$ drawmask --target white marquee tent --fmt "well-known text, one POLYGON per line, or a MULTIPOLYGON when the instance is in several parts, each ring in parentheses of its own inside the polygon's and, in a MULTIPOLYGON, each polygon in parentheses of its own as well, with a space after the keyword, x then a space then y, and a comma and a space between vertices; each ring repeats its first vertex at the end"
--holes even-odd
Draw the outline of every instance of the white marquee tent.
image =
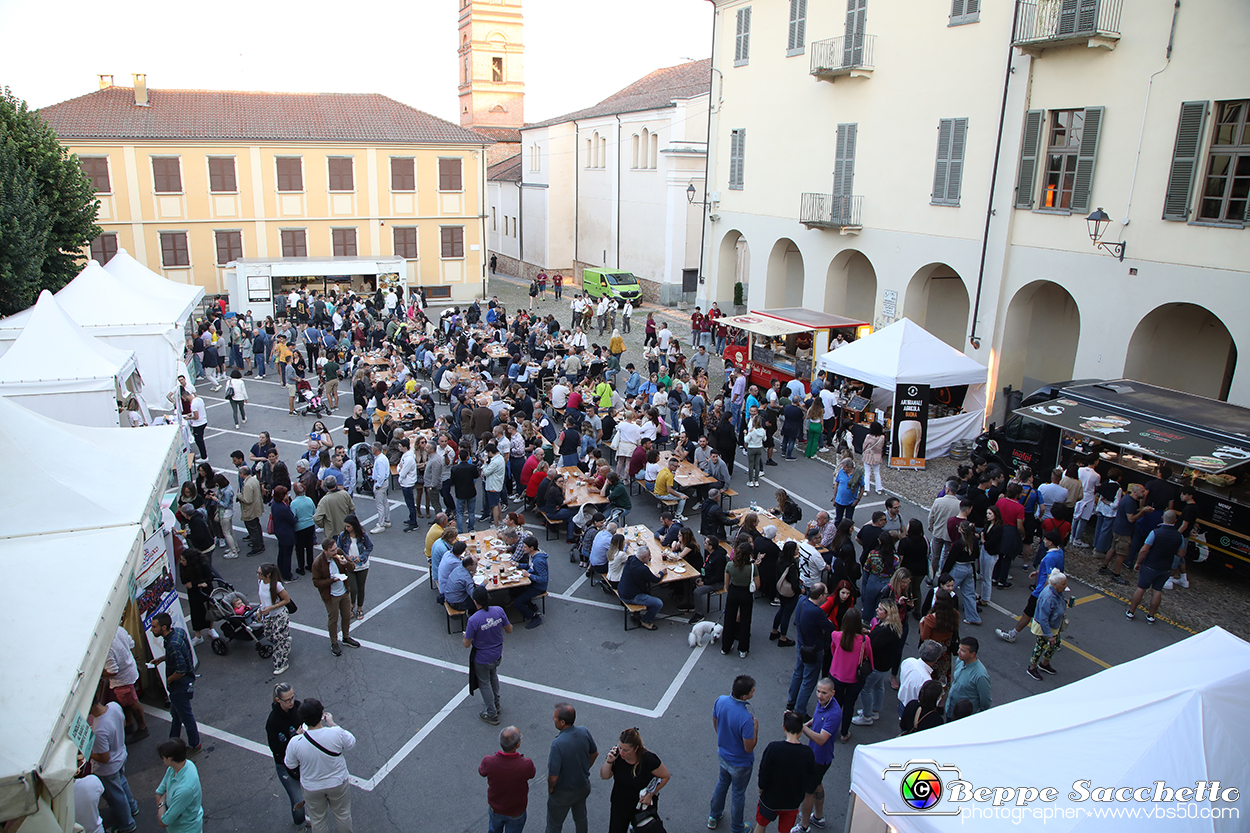
POLYGON ((46 416, 75 424, 102 427, 120 426, 118 403, 141 390, 134 353, 108 345, 93 337, 70 318, 50 292, 44 289, 32 310, 27 325, 7 352, 0 359, 0 394, 46 416))
MULTIPOLYGON (((195 305, 184 298, 162 295, 117 277, 92 259, 77 277, 55 294, 56 300, 69 316, 92 335, 117 348, 134 351, 140 373, 150 390, 149 403, 156 408, 166 406, 165 395, 174 389, 185 346, 185 324, 195 305)), ((32 307, 0 321, 0 355, 10 349, 34 312, 32 307)), ((202 289, 196 287, 197 297, 202 297, 202 289)))
POLYGON ((944 726, 856 748, 852 764, 848 833, 941 833, 945 831, 1099 831, 1137 831, 1149 829, 1227 833, 1245 830, 1250 799, 1207 805, 1078 802, 1068 797, 1076 781, 1088 780, 1092 788, 1152 787, 1161 780, 1167 788, 1193 788, 1195 782, 1217 780, 1246 794, 1250 784, 1250 753, 1246 745, 1250 711, 1250 644, 1216 626, 1163 649, 1045 693, 1007 703, 944 726), (957 779, 977 787, 1057 788, 1056 802, 1034 802, 1017 815, 986 817, 987 804, 973 802, 951 803, 949 785, 934 806, 912 815, 892 815, 885 811, 909 810, 901 795, 901 780, 921 761, 935 763, 944 786, 957 779), (1113 810, 1139 808, 1147 812, 1168 807, 1181 807, 1185 815, 1165 821, 1113 810), (1097 809, 1110 807, 1114 812, 1099 816, 1097 809), (1045 819, 1040 810, 1061 811, 1045 819), (964 808, 964 815, 940 815, 964 808))
POLYGON ((903 318, 848 345, 821 355, 816 368, 875 386, 872 403, 882 410, 892 405, 896 386, 902 384, 925 384, 933 388, 968 385, 964 406, 965 413, 929 420, 925 455, 931 458, 945 456, 955 440, 976 438, 983 426, 988 369, 963 353, 951 347, 907 318, 903 318))
POLYGON ((203 288, 197 285, 177 283, 162 276, 144 266, 131 256, 123 247, 114 256, 103 268, 121 281, 135 289, 152 295, 177 301, 184 305, 180 317, 185 320, 192 312, 204 294, 203 288))

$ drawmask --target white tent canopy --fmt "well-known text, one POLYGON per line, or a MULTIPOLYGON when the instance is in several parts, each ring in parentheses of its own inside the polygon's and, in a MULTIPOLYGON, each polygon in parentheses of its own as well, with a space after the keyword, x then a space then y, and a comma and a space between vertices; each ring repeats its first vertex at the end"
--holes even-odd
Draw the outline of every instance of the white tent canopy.
POLYGON ((945 456, 955 440, 975 438, 980 432, 984 421, 988 368, 937 338, 909 319, 903 318, 848 345, 822 355, 818 360, 817 369, 871 384, 875 387, 872 404, 883 410, 892 405, 895 389, 899 384, 924 384, 934 388, 967 385, 963 414, 929 419, 926 443, 926 457, 933 458, 945 456))
POLYGON ((157 498, 169 486, 168 475, 178 450, 179 428, 171 424, 132 429, 85 427, 50 420, 0 396, 0 456, 13 476, 0 480, 0 539, 60 532, 143 523, 157 498))
MULTIPOLYGON (((1217 781, 1245 792, 1250 782, 1250 756, 1245 743, 1250 716, 1250 644, 1216 627, 1153 653, 1051 691, 1008 703, 953 723, 856 749, 852 765, 852 804, 847 829, 853 833, 884 833, 888 825, 901 833, 949 831, 1137 831, 1162 824, 1125 812, 1116 816, 1115 808, 1161 809, 1186 805, 1079 801, 1069 798, 1074 782, 1088 780, 1090 788, 1153 787, 1158 780, 1170 789, 1193 788, 1196 781, 1217 781), (882 810, 910 810, 900 795, 901 781, 914 763, 923 760, 958 769, 938 772, 944 786, 957 779, 978 787, 1056 788, 1057 801, 1031 803, 1017 817, 990 816, 990 804, 970 801, 951 804, 949 785, 935 806, 914 815, 888 815, 882 810), (1047 808, 1064 812, 1045 818, 1030 812, 1047 808), (965 815, 938 815, 963 808, 965 815), (1104 816, 1093 814, 1102 807, 1113 810, 1104 816)), ((1200 804, 1192 810, 1237 808, 1220 819, 1183 816, 1167 821, 1169 830, 1244 831, 1250 802, 1244 799, 1232 804, 1200 804)))
POLYGON ((109 261, 104 268, 122 282, 141 292, 180 302, 183 307, 178 319, 186 321, 204 294, 203 288, 197 285, 178 283, 165 278, 144 266, 131 256, 123 247, 109 261))
MULTIPOLYGON (((76 278, 55 294, 56 300, 70 317, 94 336, 115 347, 134 351, 139 369, 146 383, 155 393, 150 398, 153 405, 162 405, 166 394, 174 389, 185 346, 185 323, 194 305, 183 298, 160 294, 115 276, 92 259, 76 278)), ((0 321, 0 355, 7 351, 27 324, 34 310, 30 308, 0 321)), ((203 290, 196 287, 197 299, 203 290)))
MULTIPOLYGON (((143 529, 136 524, 110 528, 0 540, 0 569, 14 588, 0 608, 0 628, 10 635, 0 656, 0 678, 8 681, 0 690, 0 819, 16 818, 36 812, 39 782, 55 797, 71 783, 76 767, 76 746, 67 734, 76 714, 86 717, 111 641, 129 598, 129 583, 142 551, 143 529), (53 596, 64 603, 49 605, 53 596)), ((72 500, 60 502, 59 511, 69 516, 76 510, 72 500)), ((123 432, 142 435, 142 428, 123 432)))
POLYGON ((71 319, 50 292, 43 290, 31 312, 28 323, 12 346, 0 359, 0 393, 41 414, 71 423, 116 428, 119 424, 118 400, 130 392, 138 393, 141 385, 137 376, 134 353, 105 344, 92 336, 71 319))

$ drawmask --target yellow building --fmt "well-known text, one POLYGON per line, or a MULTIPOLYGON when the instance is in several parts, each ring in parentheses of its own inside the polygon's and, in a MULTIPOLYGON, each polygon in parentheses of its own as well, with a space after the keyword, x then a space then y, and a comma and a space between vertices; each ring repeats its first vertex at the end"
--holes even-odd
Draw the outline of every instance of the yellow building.
POLYGON ((493 140, 377 94, 321 94, 147 89, 144 76, 136 74, 134 88, 114 87, 111 76, 101 76, 100 90, 39 111, 96 184, 102 235, 91 244, 91 257, 104 262, 123 247, 141 263, 175 281, 201 284, 210 294, 227 292, 236 261, 273 262, 274 293, 305 282, 311 288, 350 284, 359 289, 399 270, 402 283, 425 288, 429 299, 468 300, 481 288, 485 273, 485 151, 493 140))

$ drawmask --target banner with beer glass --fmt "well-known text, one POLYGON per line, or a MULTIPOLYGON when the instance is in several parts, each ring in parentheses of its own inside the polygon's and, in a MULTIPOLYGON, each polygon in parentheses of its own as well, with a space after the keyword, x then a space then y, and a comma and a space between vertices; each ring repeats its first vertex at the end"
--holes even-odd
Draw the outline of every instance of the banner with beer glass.
POLYGON ((896 387, 894 400, 890 467, 902 469, 924 469, 926 464, 925 453, 930 393, 930 386, 922 384, 901 384, 896 387))

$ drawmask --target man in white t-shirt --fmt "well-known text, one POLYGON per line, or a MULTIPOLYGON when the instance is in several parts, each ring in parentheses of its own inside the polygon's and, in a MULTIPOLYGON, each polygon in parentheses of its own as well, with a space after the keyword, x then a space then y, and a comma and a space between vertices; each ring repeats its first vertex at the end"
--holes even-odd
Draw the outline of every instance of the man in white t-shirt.
POLYGON ((110 808, 117 830, 127 833, 136 829, 134 816, 140 808, 129 787, 125 772, 127 753, 125 742, 125 718, 121 706, 116 703, 103 704, 97 699, 92 705, 90 712, 90 722, 95 733, 95 741, 91 756, 93 772, 102 781, 104 797, 110 808))
POLYGON ((290 740, 284 758, 284 764, 289 770, 298 772, 306 803, 305 807, 309 824, 313 831, 328 831, 327 818, 329 813, 333 813, 339 831, 352 831, 351 800, 348 769, 343 753, 355 748, 356 740, 351 733, 334 724, 332 715, 325 711, 320 701, 307 697, 299 705, 300 718, 305 724, 305 731, 290 740))
POLYGON ((138 679, 137 665, 132 652, 135 645, 133 638, 123 627, 118 626, 105 661, 103 676, 108 683, 114 699, 121 705, 125 714, 134 721, 136 729, 130 740, 140 740, 148 736, 144 711, 140 705, 134 685, 138 679))
POLYGON ((830 387, 823 387, 819 395, 823 408, 824 430, 822 436, 822 445, 828 445, 836 433, 837 428, 836 417, 838 402, 838 396, 836 391, 830 387))
POLYGON ((76 823, 82 826, 84 833, 103 833, 103 825, 98 808, 100 799, 104 791, 104 786, 99 777, 93 774, 81 775, 84 759, 80 752, 79 756, 80 766, 79 774, 74 781, 75 819, 76 823))
POLYGON ((657 336, 658 342, 658 346, 662 354, 666 354, 672 337, 672 333, 668 326, 667 322, 663 322, 657 336))
POLYGON ((197 462, 207 460, 207 454, 204 435, 208 422, 206 407, 203 398, 184 390, 182 394, 183 399, 188 403, 189 411, 188 421, 198 452, 198 458, 197 462))
POLYGON ((571 391, 569 387, 563 379, 553 386, 550 393, 552 406, 556 409, 562 409, 566 408, 569 396, 571 391))
POLYGON ((932 678, 933 668, 945 650, 942 645, 932 640, 926 640, 920 647, 919 656, 906 659, 900 664, 900 684, 898 692, 898 712, 900 719, 906 704, 912 700, 917 699, 921 686, 932 678))

